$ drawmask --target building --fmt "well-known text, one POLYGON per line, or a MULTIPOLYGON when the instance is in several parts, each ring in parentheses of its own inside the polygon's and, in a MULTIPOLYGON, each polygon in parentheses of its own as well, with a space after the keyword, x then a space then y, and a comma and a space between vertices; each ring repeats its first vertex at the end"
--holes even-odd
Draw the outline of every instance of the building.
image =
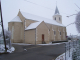
POLYGON ((14 43, 24 43, 33 44, 37 44, 48 43, 54 41, 65 41, 66 39, 66 28, 62 23, 62 16, 61 16, 57 7, 56 5, 55 14, 53 16, 53 20, 45 18, 31 14, 23 12, 19 10, 18 14, 12 21, 8 22, 9 31, 13 32, 12 33, 11 42, 14 43))

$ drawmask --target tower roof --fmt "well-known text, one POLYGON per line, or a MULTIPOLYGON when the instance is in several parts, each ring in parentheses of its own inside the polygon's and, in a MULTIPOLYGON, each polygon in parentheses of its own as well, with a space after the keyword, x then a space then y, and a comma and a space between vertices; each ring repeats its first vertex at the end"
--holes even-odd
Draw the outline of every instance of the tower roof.
POLYGON ((55 14, 59 14, 59 10, 58 9, 56 5, 55 14))

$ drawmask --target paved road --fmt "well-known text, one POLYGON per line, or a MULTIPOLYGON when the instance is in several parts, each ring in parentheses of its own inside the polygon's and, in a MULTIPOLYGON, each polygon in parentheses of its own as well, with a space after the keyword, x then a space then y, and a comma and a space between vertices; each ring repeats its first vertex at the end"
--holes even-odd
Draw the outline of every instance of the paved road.
POLYGON ((59 44, 61 45, 54 45, 44 46, 36 45, 38 46, 32 45, 26 46, 22 45, 24 46, 20 45, 13 45, 16 49, 13 53, 9 54, 4 54, 0 55, 0 60, 53 60, 54 59, 61 54, 65 52, 65 45, 63 44, 59 44))

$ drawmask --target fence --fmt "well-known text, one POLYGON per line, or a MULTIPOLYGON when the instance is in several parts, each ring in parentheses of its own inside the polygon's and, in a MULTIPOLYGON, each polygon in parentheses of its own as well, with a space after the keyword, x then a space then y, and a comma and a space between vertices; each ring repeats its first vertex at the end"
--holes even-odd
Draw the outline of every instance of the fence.
POLYGON ((67 59, 70 58, 73 60, 80 60, 80 40, 75 40, 77 41, 70 41, 66 43, 65 44, 65 60, 69 60, 67 59))
POLYGON ((80 40, 76 40, 74 41, 70 41, 65 43, 65 53, 62 54, 55 59, 56 60, 80 60, 80 40))

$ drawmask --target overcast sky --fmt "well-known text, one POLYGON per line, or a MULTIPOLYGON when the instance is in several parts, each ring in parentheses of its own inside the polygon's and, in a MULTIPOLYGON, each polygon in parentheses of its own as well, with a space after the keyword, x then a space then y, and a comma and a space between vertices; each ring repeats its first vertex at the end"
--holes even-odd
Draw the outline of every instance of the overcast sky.
POLYGON ((76 29, 75 24, 69 26, 68 27, 67 25, 76 21, 75 20, 76 15, 72 16, 68 18, 69 17, 65 17, 73 14, 77 14, 78 12, 79 10, 80 12, 80 9, 74 4, 77 4, 80 8, 80 0, 5 0, 1 0, 1 2, 3 17, 4 27, 7 28, 8 26, 8 22, 10 21, 15 17, 16 17, 19 11, 19 9, 24 12, 30 13, 36 15, 51 19, 52 19, 52 17, 54 14, 56 6, 57 5, 59 11, 62 16, 62 21, 63 25, 64 25, 67 26, 67 28, 66 26, 67 30, 67 35, 70 35, 70 33, 73 35, 77 35, 78 34, 76 29), (55 2, 57 1, 57 3, 55 2))

